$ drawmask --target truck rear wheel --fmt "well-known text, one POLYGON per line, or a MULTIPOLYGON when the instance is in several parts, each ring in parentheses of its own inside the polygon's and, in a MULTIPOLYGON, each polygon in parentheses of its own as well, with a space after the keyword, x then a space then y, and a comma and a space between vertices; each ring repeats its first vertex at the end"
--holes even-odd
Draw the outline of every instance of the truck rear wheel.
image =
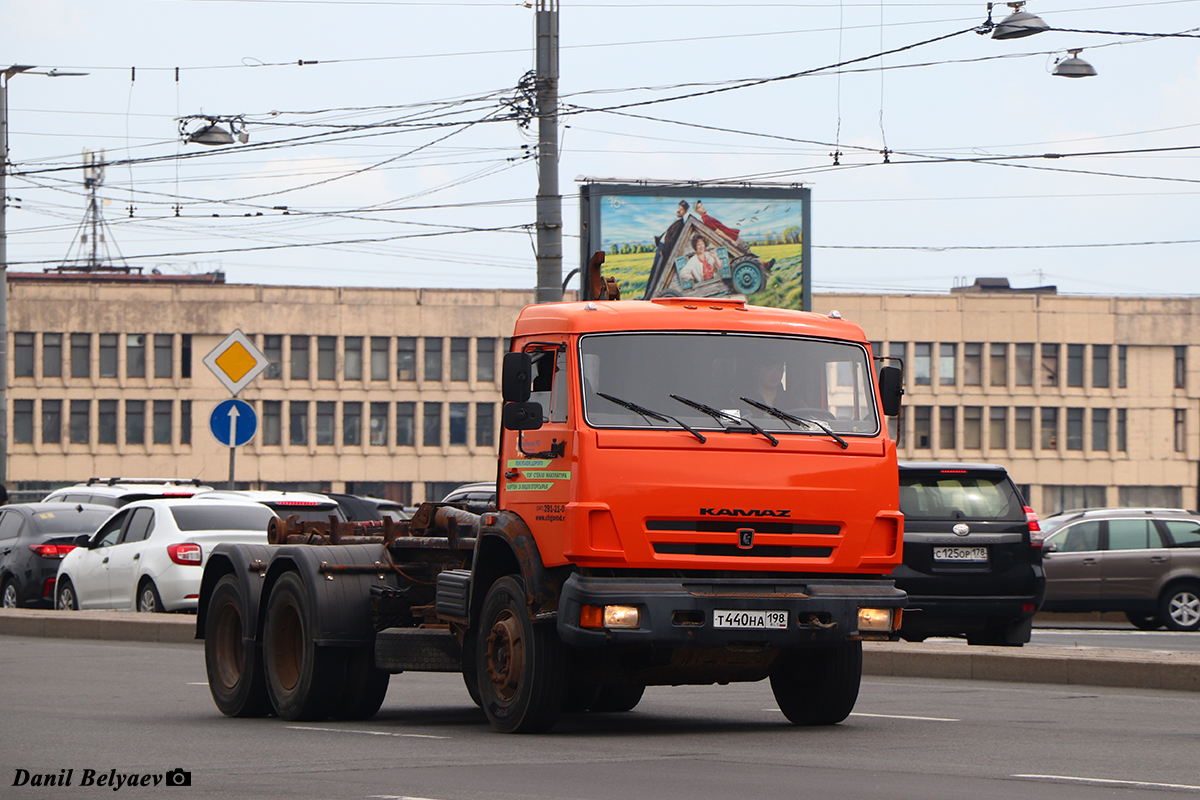
POLYGON ((830 725, 843 721, 851 712, 857 699, 862 673, 862 642, 847 642, 830 647, 789 649, 781 653, 770 675, 770 684, 781 711, 795 725, 830 725))
POLYGON ((533 733, 546 731, 555 723, 564 706, 568 675, 566 652, 553 625, 535 625, 529 617, 524 586, 518 578, 508 575, 491 586, 483 605, 476 647, 476 659, 481 705, 494 728, 504 733, 533 733))
POLYGON ((246 632, 253 629, 254 621, 246 619, 245 604, 235 575, 225 575, 217 582, 208 604, 205 625, 205 661, 210 691, 219 710, 229 717, 260 717, 270 713, 271 707, 264 679, 261 652, 253 642, 247 642, 246 632))
POLYGON ((276 714, 284 720, 321 720, 330 716, 341 693, 335 679, 341 671, 338 662, 345 654, 315 646, 312 634, 312 611, 301 579, 296 572, 285 572, 272 589, 268 604, 264 637, 263 654, 268 694, 276 714))

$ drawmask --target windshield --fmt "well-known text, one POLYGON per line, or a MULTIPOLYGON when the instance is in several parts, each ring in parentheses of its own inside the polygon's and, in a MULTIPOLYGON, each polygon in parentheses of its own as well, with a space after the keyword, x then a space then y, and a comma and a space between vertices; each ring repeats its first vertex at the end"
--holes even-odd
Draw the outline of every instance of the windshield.
POLYGON ((265 532, 270 521, 275 515, 268 507, 259 505, 213 505, 181 505, 171 506, 171 512, 180 531, 227 530, 240 530, 265 532))
POLYGON ((697 430, 719 430, 724 427, 739 428, 738 420, 747 420, 774 434, 787 433, 822 434, 820 427, 779 418, 760 407, 765 406, 802 419, 816 421, 841 434, 872 436, 880 430, 866 349, 859 345, 794 337, 680 332, 676 333, 593 334, 581 338, 580 348, 585 418, 594 427, 681 429, 679 424, 661 416, 669 416, 697 430), (716 416, 698 408, 697 404, 724 413, 716 416))

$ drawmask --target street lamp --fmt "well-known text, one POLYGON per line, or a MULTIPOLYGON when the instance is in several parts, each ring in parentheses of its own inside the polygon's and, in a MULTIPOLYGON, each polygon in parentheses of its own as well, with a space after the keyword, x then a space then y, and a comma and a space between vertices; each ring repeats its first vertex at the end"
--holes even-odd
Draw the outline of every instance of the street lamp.
MULTIPOLYGON (((1044 31, 1049 28, 1048 24, 1038 16, 1023 10, 1024 0, 1006 3, 1014 11, 994 26, 991 32, 991 38, 1001 40, 1027 37, 1044 31)), ((989 2, 989 19, 990 21, 991 6, 989 2)))
POLYGON ((1083 48, 1068 50, 1068 57, 1057 61, 1052 73, 1056 76, 1075 78, 1089 77, 1097 74, 1096 69, 1088 62, 1079 57, 1083 48))
POLYGON ((55 69, 34 72, 37 68, 31 65, 13 65, 0 71, 0 484, 7 484, 8 419, 7 408, 8 351, 7 328, 7 248, 6 215, 7 206, 6 181, 8 166, 8 114, 7 91, 9 81, 17 74, 26 73, 43 75, 48 77, 83 76, 89 73, 71 72, 62 72, 55 69))
POLYGON ((211 146, 222 146, 232 144, 236 141, 246 145, 249 137, 243 116, 226 116, 190 115, 179 119, 179 133, 185 144, 190 142, 211 146))

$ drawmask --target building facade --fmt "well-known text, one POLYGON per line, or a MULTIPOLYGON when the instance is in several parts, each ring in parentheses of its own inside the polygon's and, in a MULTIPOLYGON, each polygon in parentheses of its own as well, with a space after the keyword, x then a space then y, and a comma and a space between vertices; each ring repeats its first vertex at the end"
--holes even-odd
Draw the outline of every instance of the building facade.
MULTIPOLYGON (((209 414, 229 394, 201 361, 228 333, 240 328, 269 357, 272 367, 238 395, 258 413, 259 430, 252 442, 237 451, 235 480, 242 487, 368 492, 408 503, 437 498, 459 483, 495 479, 500 405, 500 360, 519 309, 533 300, 532 291, 326 288, 199 283, 152 276, 134 282, 9 273, 9 488, 34 492, 94 477, 180 477, 223 485, 229 479, 229 452, 209 430, 209 414)), ((1086 297, 1000 291, 938 295, 815 294, 814 310, 835 310, 864 327, 877 355, 903 359, 907 392, 898 430, 901 458, 999 462, 1007 467, 1039 514, 1083 506, 1122 505, 1197 506, 1200 388, 1191 344, 1200 341, 1200 299, 1086 297)))

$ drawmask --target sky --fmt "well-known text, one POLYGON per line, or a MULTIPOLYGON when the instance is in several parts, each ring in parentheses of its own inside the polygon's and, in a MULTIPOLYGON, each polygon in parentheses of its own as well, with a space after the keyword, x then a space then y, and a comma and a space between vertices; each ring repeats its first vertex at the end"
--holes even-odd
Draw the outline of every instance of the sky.
MULTIPOLYGON (((564 275, 579 264, 578 179, 803 184, 812 190, 812 278, 815 292, 943 292, 981 277, 1007 277, 1014 286, 1054 285, 1067 294, 1200 295, 1200 30, 1200 0, 1033 0, 1026 6, 1052 30, 1007 42, 974 32, 989 13, 983 2, 729 2, 725 0, 565 0, 560 5, 560 191, 563 197, 564 275), (1096 77, 1068 80, 1050 72, 1072 47, 1097 69, 1096 77)), ((233 283, 532 289, 535 283, 536 130, 519 86, 534 63, 534 11, 517 2, 425 0, 0 0, 0 62, 89 74, 70 78, 21 73, 9 81, 8 260, 13 271, 36 271, 59 264, 76 248, 87 201, 80 164, 82 150, 104 151, 108 164, 98 194, 109 232, 104 243, 134 266, 166 273, 223 271, 233 283), (202 114, 242 119, 249 143, 216 148, 181 141, 179 118, 202 114)))

